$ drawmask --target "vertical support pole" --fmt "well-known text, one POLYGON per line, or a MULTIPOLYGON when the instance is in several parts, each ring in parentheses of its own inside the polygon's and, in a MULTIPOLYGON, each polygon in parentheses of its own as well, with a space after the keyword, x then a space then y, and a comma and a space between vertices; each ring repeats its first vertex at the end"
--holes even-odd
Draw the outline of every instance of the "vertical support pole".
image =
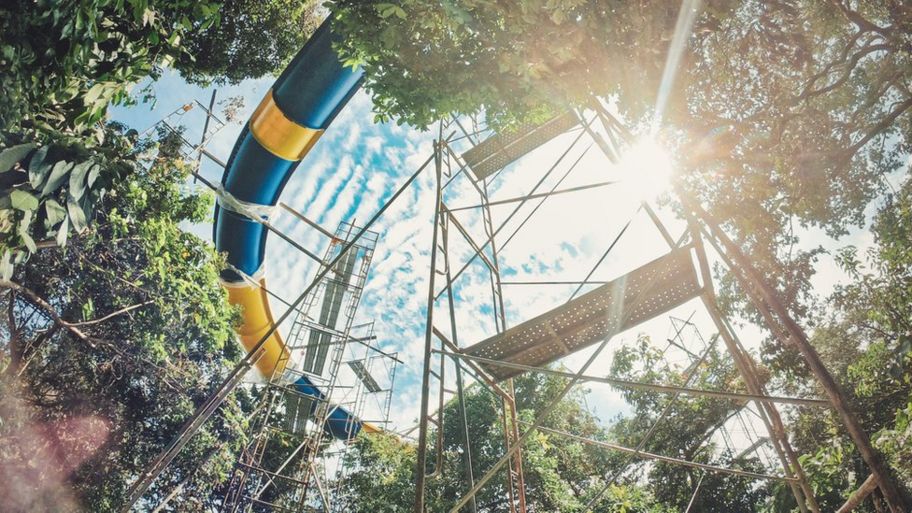
POLYGON ((422 380, 422 390, 420 412, 416 470, 416 484, 414 508, 414 513, 424 513, 425 487, 427 456, 427 446, 430 374, 431 369, 433 326, 433 313, 435 298, 435 289, 436 263, 438 242, 439 218, 441 214, 442 196, 441 179, 442 175, 441 143, 438 139, 434 144, 435 180, 435 199, 433 235, 430 258, 425 341, 422 380))
MULTIPOLYGON (((466 476, 468 481, 469 489, 473 488, 475 484, 472 455, 471 440, 469 431, 464 393, 464 388, 462 374, 462 361, 458 358, 453 358, 455 369, 457 392, 457 401, 461 419, 464 448, 464 463, 466 476)), ((454 295, 452 288, 452 273, 449 258, 448 229, 444 223, 443 246, 444 267, 446 271, 447 285, 447 296, 451 328, 451 340, 458 347, 458 341, 457 326, 455 314, 454 295)), ((477 509, 476 499, 473 494, 469 503, 471 513, 476 513, 477 509)), ((445 217, 441 222, 448 223, 449 217, 445 217)))
POLYGON ((769 309, 782 324, 790 340, 797 347, 809 369, 821 385, 862 457, 875 477, 889 507, 893 513, 900 513, 908 511, 908 504, 893 477, 891 472, 872 445, 869 437, 862 427, 845 394, 823 363, 815 349, 810 343, 805 332, 788 312, 775 290, 760 275, 741 250, 714 221, 712 217, 701 207, 693 202, 685 202, 685 207, 689 208, 707 227, 714 238, 719 241, 726 251, 728 257, 738 270, 735 274, 742 288, 755 290, 762 298, 765 304, 751 299, 758 309, 769 309))
MULTIPOLYGON (((213 89, 209 104, 199 145, 202 150, 207 141, 207 135, 208 129, 212 116, 212 111, 214 107, 217 91, 217 89, 213 89)), ((199 167, 201 163, 203 153, 200 151, 197 156, 197 169, 199 172, 199 167)), ((197 178, 194 174, 193 183, 197 183, 197 178)))
MULTIPOLYGON (((704 292, 701 297, 741 376, 750 392, 758 395, 763 393, 763 388, 756 375, 750 358, 742 351, 739 343, 717 306, 712 285, 712 279, 701 236, 695 225, 691 221, 690 226, 695 249, 697 253, 704 286, 704 292)), ((809 506, 813 513, 819 513, 819 507, 795 453, 785 448, 790 447, 781 418, 775 407, 767 402, 757 401, 758 412, 765 424, 785 473, 789 478, 794 475, 793 469, 798 471, 799 485, 791 481, 789 486, 801 511, 806 512, 809 506)))
POLYGON ((695 503, 698 494, 705 476, 705 472, 701 474, 693 492, 692 496, 684 513, 690 513, 691 509, 695 503))
MULTIPOLYGON (((491 273, 493 298, 495 302, 494 307, 497 313, 500 328, 497 332, 506 331, 507 327, 499 266, 499 261, 493 226, 488 194, 487 181, 484 181, 480 190, 486 235, 491 245, 493 269, 491 273)), ((519 447, 509 466, 508 473, 508 481, 511 513, 516 510, 514 500, 518 500, 519 513, 526 513, 525 487, 522 463, 522 448, 519 447)), ((518 418, 516 408, 514 383, 511 377, 507 382, 507 392, 513 400, 508 404, 502 400, 505 441, 507 450, 519 437, 518 418)))

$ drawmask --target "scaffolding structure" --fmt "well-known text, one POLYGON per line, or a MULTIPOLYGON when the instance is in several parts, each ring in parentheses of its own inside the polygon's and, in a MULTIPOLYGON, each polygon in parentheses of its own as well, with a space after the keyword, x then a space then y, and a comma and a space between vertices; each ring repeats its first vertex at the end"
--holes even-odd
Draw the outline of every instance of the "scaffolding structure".
MULTIPOLYGON (((342 465, 327 465, 325 460, 340 460, 349 444, 332 440, 324 428, 334 410, 342 407, 350 413, 349 424, 364 421, 384 428, 388 423, 399 353, 377 349, 373 322, 354 324, 379 234, 367 229, 379 216, 375 216, 363 227, 343 221, 335 232, 329 231, 283 202, 278 207, 326 237, 328 245, 322 259, 273 225, 266 216, 248 215, 307 257, 320 263, 317 274, 293 304, 271 290, 264 291, 273 299, 289 307, 272 330, 294 314, 287 338, 287 351, 278 364, 286 370, 268 377, 254 394, 257 402, 249 419, 248 441, 237 461, 221 505, 221 511, 293 511, 330 510, 332 491, 323 484, 331 481, 339 487, 345 478, 342 465), (292 383, 303 375, 324 392, 321 398, 298 390, 292 383), (282 459, 274 468, 268 468, 263 456, 282 459), (267 496, 279 502, 269 503, 267 496)), ((194 179, 220 196, 222 191, 200 174, 199 166, 203 157, 224 169, 225 163, 207 150, 207 146, 227 124, 214 113, 216 91, 212 92, 208 108, 197 100, 184 103, 143 132, 144 137, 156 131, 174 136, 184 160, 197 163, 191 171, 194 179), (193 143, 187 125, 203 121, 198 143, 193 143), (191 113, 201 113, 206 118, 190 120, 191 113)), ((243 376, 256 362, 262 351, 254 350, 236 367, 217 394, 199 408, 183 432, 133 485, 123 511, 128 511, 205 420, 233 389, 244 385, 243 376)), ((179 483, 156 509, 163 509, 183 486, 179 483)), ((262 288, 262 283, 245 276, 246 282, 262 288)), ((340 428, 348 432, 358 428, 348 424, 340 428)))
POLYGON ((213 89, 208 106, 195 99, 178 107, 159 120, 139 135, 144 138, 156 130, 163 130, 179 138, 181 144, 179 150, 186 161, 196 161, 198 165, 203 155, 208 154, 206 147, 222 129, 229 124, 214 113, 214 109, 216 104, 217 90, 213 89), (187 126, 186 119, 198 112, 204 116, 203 126, 200 132, 200 138, 198 143, 192 143, 184 132, 187 126))
POLYGON ((309 511, 320 503, 327 512, 331 501, 322 459, 325 451, 334 441, 326 435, 326 426, 334 409, 343 408, 351 413, 343 428, 346 433, 356 428, 352 424, 363 414, 365 398, 371 394, 385 394, 388 406, 389 389, 381 388, 371 373, 373 356, 347 361, 348 366, 361 370, 358 381, 349 385, 340 382, 339 375, 349 345, 359 342, 365 344, 374 339, 373 323, 354 325, 378 237, 377 233, 368 231, 355 242, 352 237, 361 230, 352 223, 343 222, 335 232, 323 258, 324 265, 328 266, 337 256, 342 257, 305 297, 289 331, 286 354, 279 362, 279 367, 286 369, 281 374, 273 372, 257 402, 256 412, 252 417, 248 443, 239 456, 222 508, 224 512, 253 511, 309 511), (294 385, 302 376, 325 392, 321 398, 294 385), (351 242, 352 246, 342 255, 342 248, 351 242))
MULTIPOLYGON (((507 506, 511 513, 526 513, 522 468, 522 445, 534 431, 549 431, 551 435, 575 437, 573 433, 556 432, 540 426, 557 403, 578 383, 601 382, 620 387, 640 388, 670 394, 663 413, 634 449, 592 440, 580 441, 635 457, 759 479, 787 481, 801 512, 820 510, 784 428, 777 405, 828 406, 820 399, 770 397, 759 379, 756 366, 716 304, 709 265, 698 224, 692 220, 679 238, 673 238, 649 203, 643 200, 637 214, 647 215, 667 244, 669 253, 577 297, 584 287, 593 285, 592 276, 620 240, 630 224, 629 220, 582 282, 552 282, 557 285, 578 285, 566 303, 515 326, 507 326, 499 254, 550 196, 605 186, 609 181, 560 190, 560 186, 591 147, 598 147, 608 161, 616 163, 632 137, 599 102, 594 113, 566 113, 538 126, 524 126, 505 136, 480 127, 476 119, 441 122, 440 133, 456 128, 461 136, 439 141, 436 148, 437 196, 429 278, 421 414, 418 427, 418 469, 414 512, 423 513, 426 483, 441 472, 442 412, 448 388, 444 371, 447 360, 455 369, 457 402, 463 413, 466 490, 449 511, 476 511, 475 496, 502 469, 506 469, 507 506), (717 331, 712 340, 721 339, 748 393, 637 383, 585 374, 613 336, 696 298, 700 298, 717 331), (744 459, 760 451, 769 463, 769 447, 778 459, 779 474, 764 474, 736 468, 725 468, 644 452, 644 448, 679 396, 691 394, 740 401, 741 407, 709 435, 720 442, 732 460, 744 459), (501 398, 505 437, 503 456, 479 478, 473 475, 472 454, 462 397, 466 372, 501 398), (494 331, 490 337, 470 345, 461 345, 454 310, 456 280, 480 260, 490 281, 494 331), (488 187, 502 172, 521 172, 513 163, 563 133, 571 133, 572 141, 526 196, 491 200, 488 187), (568 379, 564 388, 530 425, 517 422, 512 377, 524 372, 556 374, 568 379), (453 209, 446 203, 446 191, 458 178, 468 183, 478 194, 479 204, 453 209), (578 373, 554 371, 548 365, 580 350, 596 347, 578 373), (477 241, 455 212, 473 208, 479 211, 484 237, 477 241), (453 232, 473 250, 466 262, 456 262, 449 251, 453 232), (494 226, 491 205, 517 204, 498 226, 494 226), (536 205, 508 236, 504 230, 528 201, 536 205), (587 134, 592 141, 573 162, 567 156, 587 134), (731 432, 739 424, 748 443, 737 451, 731 432), (766 427, 766 434, 757 433, 751 415, 766 427), (437 394, 437 413, 432 412, 430 396, 437 394), (449 310, 434 309, 441 297, 449 310), (539 190, 551 178, 551 190, 539 190), (454 149, 460 140, 467 150, 454 149), (435 430, 438 439, 428 439, 435 430), (554 179, 559 168, 563 174, 554 179)), ((689 360, 687 384, 704 357, 689 349, 675 335, 668 344, 683 347, 689 360)), ((587 506, 593 507, 608 487, 622 476, 611 474, 587 506)), ((696 484, 692 504, 703 482, 696 484)), ((687 324, 679 322, 678 332, 687 324)))
MULTIPOLYGON (((386 394, 381 402, 388 413, 396 365, 392 365, 387 386, 377 381, 371 357, 342 362, 340 347, 357 340, 350 322, 344 330, 326 329, 326 318, 308 313, 319 303, 340 309, 334 293, 325 294, 326 284, 350 266, 349 251, 362 247, 371 227, 410 185, 429 167, 435 171, 436 195, 431 243, 418 435, 414 512, 425 513, 425 486, 443 473, 443 439, 444 405, 454 399, 459 409, 465 471, 464 493, 454 502, 449 512, 476 511, 475 495, 497 476, 504 476, 505 506, 512 513, 527 512, 521 448, 532 432, 545 432, 627 455, 634 460, 650 460, 753 479, 785 481, 802 513, 821 511, 781 420, 780 405, 835 408, 872 472, 859 496, 879 487, 889 505, 900 504, 864 432, 860 430, 839 389, 771 287, 707 211, 677 190, 687 228, 676 238, 646 200, 634 215, 646 215, 668 247, 668 253, 609 282, 591 279, 631 225, 629 219, 582 281, 538 283, 577 286, 566 303, 533 319, 509 327, 505 311, 504 286, 519 284, 503 280, 500 253, 550 197, 609 186, 613 180, 560 189, 562 183, 591 148, 598 148, 607 160, 616 164, 634 137, 597 99, 589 111, 566 113, 541 125, 521 127, 520 133, 496 134, 475 118, 443 120, 432 154, 360 229, 351 225, 321 260, 261 218, 255 219, 322 265, 312 282, 278 319, 277 325, 295 314, 289 345, 302 355, 300 375, 332 381, 342 368, 355 377, 350 405, 356 410, 370 394, 386 394), (697 332, 702 347, 683 341, 682 331, 693 327, 687 319, 671 318, 673 332, 664 351, 681 351, 687 363, 684 386, 628 381, 586 373, 614 335, 650 319, 659 318, 689 300, 699 300, 716 331, 706 340, 697 332), (777 340, 795 344, 828 395, 826 399, 770 396, 759 376, 758 367, 717 304, 707 250, 732 273, 777 340), (626 447, 544 427, 542 423, 566 394, 581 383, 605 383, 621 389, 641 389, 668 395, 664 410, 635 447, 626 447), (679 397, 694 395, 736 401, 741 407, 710 435, 734 462, 755 456, 779 472, 760 473, 732 466, 722 467, 645 451, 644 447, 679 397), (469 379, 499 397, 504 439, 502 456, 480 476, 474 474, 472 441, 469 437, 464 395, 469 379), (488 338, 467 345, 456 318, 457 282, 473 264, 484 269, 489 286, 492 329, 488 338), (503 173, 520 172, 513 163, 562 134, 573 140, 526 195, 492 199, 488 187, 503 173), (566 377, 565 384, 530 424, 518 420, 512 378, 525 371, 566 377), (715 342, 721 341, 746 392, 696 389, 688 384, 715 342), (479 204, 454 208, 446 203, 446 191, 461 179, 478 193, 479 204), (548 365, 585 347, 591 354, 576 372, 558 371, 548 365), (478 211, 483 236, 474 236, 461 211, 478 211), (493 221, 491 206, 516 205, 499 225, 493 221), (452 249, 456 240, 472 249, 467 259, 452 249), (589 144, 575 160, 567 157, 588 136, 589 144), (521 218, 518 213, 524 205, 536 205, 521 218), (733 440, 740 424, 742 441, 733 440), (593 284, 600 287, 577 296, 593 284)), ((237 466, 224 511, 333 511, 332 492, 323 485, 329 472, 316 458, 339 454, 324 443, 318 414, 301 419, 299 413, 308 410, 288 390, 270 380, 257 433, 237 466), (288 459, 273 470, 262 467, 268 435, 281 432, 298 436, 288 459), (259 500, 264 490, 286 481, 290 499, 279 504, 259 500)), ((220 404, 262 354, 262 342, 273 333, 275 326, 213 393, 132 488, 127 511, 220 404)), ((609 486, 624 477, 617 473, 606 476, 587 507, 593 507, 609 486)), ((695 504, 704 482, 701 476, 695 483, 688 510, 695 504)), ((283 204, 285 209, 324 234, 328 232, 283 204)), ((203 147, 184 141, 198 153, 222 164, 203 147)), ((337 483, 344 478, 344 469, 336 468, 337 483)))

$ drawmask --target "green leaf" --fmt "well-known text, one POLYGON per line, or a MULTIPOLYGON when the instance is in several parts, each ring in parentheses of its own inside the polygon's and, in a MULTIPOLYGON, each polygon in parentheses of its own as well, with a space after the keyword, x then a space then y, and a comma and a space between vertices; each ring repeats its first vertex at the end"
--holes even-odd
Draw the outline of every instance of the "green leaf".
POLYGON ((69 197, 67 203, 67 210, 69 214, 69 218, 73 225, 73 226, 78 234, 87 228, 87 219, 84 211, 77 201, 71 197, 69 197))
POLYGON ((89 173, 87 182, 89 187, 93 186, 99 175, 101 169, 99 165, 95 164, 91 169, 89 173))
POLYGON ((28 143, 10 147, 0 152, 0 172, 4 172, 9 170, 18 162, 20 162, 25 159, 28 155, 37 145, 33 143, 28 143))
POLYGON ((379 3, 375 5, 375 6, 381 18, 386 18, 393 14, 397 6, 393 4, 389 3, 379 3))
POLYGON ((37 247, 29 232, 29 228, 32 220, 32 211, 26 211, 25 214, 19 224, 18 233, 23 242, 31 253, 37 252, 37 247))
POLYGON ((62 223, 58 229, 55 239, 58 246, 62 247, 66 244, 69 228, 69 222, 68 217, 65 216, 62 223))
POLYGON ((93 317, 94 311, 94 305, 91 297, 89 297, 87 301, 83 304, 82 309, 82 319, 87 320, 93 317))
POLYGON ((58 189, 63 182, 71 168, 73 168, 73 163, 69 163, 61 160, 56 163, 53 168, 47 181, 41 191, 41 195, 45 196, 58 189))
POLYGON ((46 227, 51 228, 66 219, 67 213, 65 208, 60 203, 53 199, 50 199, 45 202, 46 222, 46 227))
POLYGON ((12 276, 13 270, 12 259, 12 255, 10 250, 5 250, 0 261, 0 277, 4 280, 10 280, 12 276))
POLYGON ((29 181, 33 189, 38 189, 44 181, 52 167, 52 163, 45 162, 49 147, 45 146, 35 152, 29 164, 29 181))
POLYGON ((39 202, 37 198, 31 194, 25 191, 19 189, 15 189, 10 193, 11 205, 15 209, 27 212, 32 211, 38 208, 39 202))
POLYGON ((152 9, 146 8, 143 13, 142 18, 142 22, 143 26, 150 25, 155 22, 156 14, 152 9))
POLYGON ((106 87, 105 83, 101 82, 96 82, 86 93, 84 97, 84 104, 87 106, 91 106, 100 98, 106 87))
POLYGON ((93 163, 90 161, 86 161, 76 166, 70 174, 69 183, 69 192, 72 197, 77 200, 81 198, 85 191, 85 179, 90 167, 93 163))

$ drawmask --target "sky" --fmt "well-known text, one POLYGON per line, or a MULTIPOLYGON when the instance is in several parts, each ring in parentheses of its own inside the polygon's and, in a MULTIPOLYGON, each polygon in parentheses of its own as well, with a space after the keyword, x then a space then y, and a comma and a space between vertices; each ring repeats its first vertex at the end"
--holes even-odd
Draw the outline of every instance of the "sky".
MULTIPOLYGON (((558 137, 510 166, 488 183, 491 200, 524 196, 557 160, 555 171, 538 191, 547 191, 566 173, 559 189, 615 179, 616 185, 551 197, 540 205, 531 200, 510 217, 517 203, 492 207, 493 225, 503 227, 497 238, 508 326, 513 326, 564 303, 574 291, 574 285, 522 285, 509 282, 582 280, 629 219, 631 223, 618 244, 592 275, 592 280, 611 280, 667 252, 662 238, 639 207, 640 200, 649 200, 676 237, 684 228, 669 210, 657 206, 654 195, 657 183, 642 180, 647 170, 663 164, 661 152, 652 147, 612 165, 586 135, 577 129, 558 137), (535 213, 523 227, 519 223, 535 208, 535 213)), ((295 173, 281 197, 283 201, 332 232, 343 220, 362 225, 389 199, 395 190, 431 155, 436 130, 422 131, 392 123, 374 124, 369 97, 363 91, 356 94, 295 173)), ((403 363, 397 370, 388 428, 402 432, 415 424, 418 414, 435 192, 433 169, 431 165, 371 229, 380 234, 358 314, 359 322, 373 321, 377 347, 387 352, 397 352, 403 363)), ((588 375, 608 375, 614 351, 645 333, 661 348, 676 328, 669 317, 693 320, 681 337, 697 353, 715 330, 698 300, 694 300, 614 338, 589 368, 588 375)), ((477 260, 454 285, 456 321, 460 346, 466 347, 495 334, 489 277, 477 260)), ((207 105, 212 90, 188 84, 172 72, 151 85, 156 102, 113 109, 112 118, 143 131, 194 99, 207 105)), ((316 272, 316 264, 276 236, 268 237, 266 273, 269 290, 290 302, 302 292, 316 272)), ((207 144, 208 151, 225 161, 244 123, 274 79, 270 77, 218 88, 218 101, 239 95, 245 101, 237 120, 226 124, 207 144)), ((631 410, 617 391, 606 385, 589 384, 586 405, 605 423, 631 410)), ((316 230, 277 210, 271 219, 274 225, 305 247, 322 255, 329 241, 316 230)), ((444 202, 451 208, 478 204, 480 199, 466 173, 456 176, 444 192, 444 202)), ((823 296, 844 278, 829 255, 821 257, 813 284, 823 296)), ((871 243, 870 234, 860 229, 835 244, 820 233, 806 231, 806 244, 826 244, 831 248, 852 244, 863 248, 871 243)), ((186 125, 188 137, 195 142, 200 136, 204 114, 199 107, 167 118, 170 123, 186 125)), ((483 223, 478 209, 458 210, 456 215, 477 242, 484 240, 483 223)), ((451 241, 451 265, 460 269, 472 250, 453 233, 451 241)), ((756 427, 750 422, 732 428, 735 446, 748 447, 756 427)), ((756 348, 763 334, 753 326, 741 326, 738 333, 747 347, 756 348)), ((559 363, 576 371, 591 355, 594 347, 566 357, 559 363)), ((436 302, 437 328, 450 335, 446 301, 436 302)), ((204 158, 200 172, 214 183, 220 182, 222 168, 204 158)), ((690 363, 684 352, 671 348, 667 358, 682 370, 690 363)), ((211 236, 211 223, 184 227, 207 241, 211 236)), ((380 400, 368 407, 365 418, 377 418, 380 400)), ((286 309, 280 300, 271 302, 276 318, 286 309)), ((347 359, 364 355, 364 348, 350 347, 347 359)), ((459 152, 468 149, 466 139, 453 144, 459 152)), ((673 157, 668 156, 669 173, 674 171, 673 157)), ((348 373, 339 379, 353 381, 348 373)))

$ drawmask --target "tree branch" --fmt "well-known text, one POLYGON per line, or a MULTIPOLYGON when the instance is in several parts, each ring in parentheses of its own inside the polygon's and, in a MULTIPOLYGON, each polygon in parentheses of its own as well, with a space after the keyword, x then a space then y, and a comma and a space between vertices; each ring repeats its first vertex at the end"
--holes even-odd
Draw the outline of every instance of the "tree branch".
POLYGON ((891 27, 884 28, 879 26, 863 17, 860 13, 851 9, 842 2, 838 0, 830 0, 830 3, 837 7, 847 20, 853 23, 859 28, 863 30, 875 32, 883 36, 888 38, 892 31, 891 27))
POLYGON ((889 45, 883 44, 878 45, 872 45, 861 48, 859 51, 852 55, 851 59, 846 63, 842 75, 832 83, 816 90, 810 90, 810 86, 797 98, 797 102, 806 101, 813 97, 825 94, 843 85, 850 79, 855 68, 861 60, 861 59, 870 54, 879 51, 889 51, 893 48, 889 45))
POLYGON ((891 126, 899 116, 912 107, 912 99, 908 99, 902 103, 888 115, 879 122, 863 137, 845 151, 845 155, 850 157, 856 153, 873 138, 891 126))
POLYGON ((144 302, 125 307, 110 313, 100 318, 76 323, 65 323, 66 326, 74 327, 91 325, 103 322, 112 318, 153 303, 154 301, 150 300, 144 302))
POLYGON ((5 377, 16 373, 21 363, 22 351, 20 340, 20 333, 16 324, 14 304, 15 306, 15 291, 11 289, 7 297, 8 304, 7 313, 7 318, 9 334, 10 338, 8 344, 10 362, 2 373, 5 377))
POLYGON ((37 294, 31 290, 21 285, 10 280, 0 280, 0 288, 8 288, 22 294, 46 311, 47 314, 51 317, 55 324, 62 326, 79 339, 87 343, 94 348, 97 347, 92 338, 87 335, 77 327, 61 318, 56 309, 37 294))
MULTIPOLYGON (((30 289, 12 281, 0 280, 0 288, 8 288, 26 296, 34 303, 46 311, 56 325, 68 330, 74 337, 87 344, 94 349, 98 349, 98 344, 102 344, 106 347, 119 355, 138 360, 163 371, 171 370, 188 376, 189 373, 172 365, 168 362, 170 369, 162 366, 139 355, 132 355, 125 352, 109 341, 89 336, 78 327, 87 323, 72 323, 61 318, 54 307, 30 289)), ((145 303, 131 306, 108 315, 107 318, 152 303, 150 301, 145 303)), ((167 384, 176 390, 181 389, 168 382, 171 380, 164 380, 167 384)), ((101 322, 102 318, 91 322, 101 322)))

